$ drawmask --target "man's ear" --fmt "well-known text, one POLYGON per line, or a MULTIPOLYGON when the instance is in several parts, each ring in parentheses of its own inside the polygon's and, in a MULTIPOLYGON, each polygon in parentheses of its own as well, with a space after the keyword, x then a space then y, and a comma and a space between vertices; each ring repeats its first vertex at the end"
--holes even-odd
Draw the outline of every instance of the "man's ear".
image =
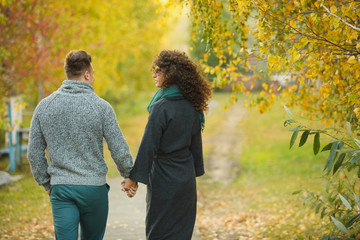
POLYGON ((89 71, 85 71, 84 76, 85 79, 88 80, 89 80, 89 73, 90 75, 89 71))

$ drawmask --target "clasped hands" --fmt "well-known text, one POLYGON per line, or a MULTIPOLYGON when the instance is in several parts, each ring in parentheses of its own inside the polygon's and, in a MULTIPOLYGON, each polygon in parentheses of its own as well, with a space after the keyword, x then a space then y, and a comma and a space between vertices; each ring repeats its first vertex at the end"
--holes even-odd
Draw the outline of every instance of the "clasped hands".
POLYGON ((121 190, 126 193, 129 198, 130 198, 134 197, 138 188, 138 183, 134 181, 129 178, 126 178, 121 182, 122 188, 121 190))

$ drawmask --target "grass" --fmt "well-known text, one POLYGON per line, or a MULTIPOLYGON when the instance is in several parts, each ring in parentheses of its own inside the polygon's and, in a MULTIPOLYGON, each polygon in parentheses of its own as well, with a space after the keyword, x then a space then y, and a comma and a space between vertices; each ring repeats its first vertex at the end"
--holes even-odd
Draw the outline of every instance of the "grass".
POLYGON ((269 231, 268 236, 279 239, 296 238, 304 238, 309 235, 313 235, 317 236, 321 233, 323 224, 321 220, 308 209, 302 206, 302 195, 298 196, 292 195, 292 192, 301 189, 315 191, 321 191, 324 187, 324 181, 321 177, 324 160, 324 155, 315 157, 312 152, 312 148, 310 143, 301 148, 294 146, 293 149, 289 149, 289 141, 292 133, 286 131, 282 124, 288 117, 279 103, 270 112, 260 115, 251 111, 245 123, 246 127, 244 129, 246 136, 244 143, 244 151, 239 160, 241 164, 246 168, 245 173, 239 177, 235 183, 236 187, 248 192, 255 188, 259 201, 248 203, 250 207, 255 207, 269 214, 276 215, 280 213, 286 213, 285 218, 275 224, 269 226, 269 231), (299 227, 303 228, 299 232, 299 227))
POLYGON ((22 179, 16 182, 11 186, 5 186, 0 189, 0 217, 0 239, 52 239, 53 233, 51 210, 49 198, 43 188, 38 186, 37 185, 31 174, 28 166, 25 165, 17 170, 23 175, 22 179))
MULTIPOLYGON (((216 185, 200 178, 199 187, 202 196, 212 196, 212 198, 206 197, 201 204, 208 206, 208 201, 218 202, 218 205, 212 204, 212 215, 216 215, 217 211, 228 215, 230 219, 236 219, 237 214, 251 213, 250 216, 255 216, 262 219, 262 223, 250 225, 246 231, 250 231, 248 238, 259 239, 305 239, 308 235, 318 236, 322 234, 324 222, 310 210, 302 205, 304 194, 292 195, 294 191, 302 189, 319 192, 324 189, 324 181, 321 177, 325 155, 313 156, 311 140, 300 149, 295 145, 289 150, 289 144, 291 133, 286 131, 283 122, 289 117, 278 102, 272 110, 261 115, 254 110, 247 110, 246 119, 239 124, 239 128, 235 131, 242 143, 242 152, 240 156, 235 156, 234 160, 239 162, 239 174, 233 183, 227 186, 216 185), (224 203, 229 211, 220 210, 224 203)), ((216 100, 220 102, 220 107, 215 110, 215 116, 208 116, 206 136, 215 136, 219 130, 216 126, 220 118, 225 118, 226 114, 230 114, 221 107, 225 105, 227 100, 222 96, 215 96, 216 100)), ((237 230, 245 231, 240 227, 241 223, 237 222, 236 224, 218 226, 218 234, 237 230)), ((205 239, 222 238, 210 231, 205 231, 205 239)), ((204 216, 208 212, 204 210, 204 216)))

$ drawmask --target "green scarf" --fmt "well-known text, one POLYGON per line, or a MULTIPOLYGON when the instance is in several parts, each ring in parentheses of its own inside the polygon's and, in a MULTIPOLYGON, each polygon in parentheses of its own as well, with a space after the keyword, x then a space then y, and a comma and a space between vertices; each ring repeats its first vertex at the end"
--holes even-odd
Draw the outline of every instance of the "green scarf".
MULTIPOLYGON (((147 111, 150 112, 151 107, 154 103, 163 98, 168 97, 182 97, 183 95, 177 85, 171 85, 170 87, 166 88, 160 88, 155 94, 151 100, 147 108, 147 111)), ((201 130, 203 130, 205 126, 205 118, 203 113, 199 113, 200 115, 201 130)))

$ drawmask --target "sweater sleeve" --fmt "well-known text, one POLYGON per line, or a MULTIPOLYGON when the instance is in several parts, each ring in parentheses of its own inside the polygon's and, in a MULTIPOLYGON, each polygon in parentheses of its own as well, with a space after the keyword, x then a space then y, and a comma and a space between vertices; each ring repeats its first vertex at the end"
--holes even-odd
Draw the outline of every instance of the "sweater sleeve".
POLYGON ((148 184, 148 179, 155 155, 159 148, 163 130, 166 127, 167 121, 165 109, 158 105, 159 104, 154 104, 151 109, 148 120, 140 146, 135 160, 134 167, 131 172, 130 179, 141 183, 148 184))
POLYGON ((123 135, 116 119, 115 113, 112 107, 109 106, 104 116, 104 137, 107 143, 110 152, 113 159, 117 166, 118 172, 119 170, 121 177, 128 178, 133 165, 132 157, 130 153, 128 145, 123 135))
POLYGON ((46 190, 50 189, 50 176, 47 172, 48 166, 47 160, 45 154, 45 150, 47 146, 45 139, 41 130, 38 111, 35 111, 31 122, 30 131, 29 143, 28 152, 28 158, 33 176, 36 181, 39 185, 43 185, 44 189, 46 190))

